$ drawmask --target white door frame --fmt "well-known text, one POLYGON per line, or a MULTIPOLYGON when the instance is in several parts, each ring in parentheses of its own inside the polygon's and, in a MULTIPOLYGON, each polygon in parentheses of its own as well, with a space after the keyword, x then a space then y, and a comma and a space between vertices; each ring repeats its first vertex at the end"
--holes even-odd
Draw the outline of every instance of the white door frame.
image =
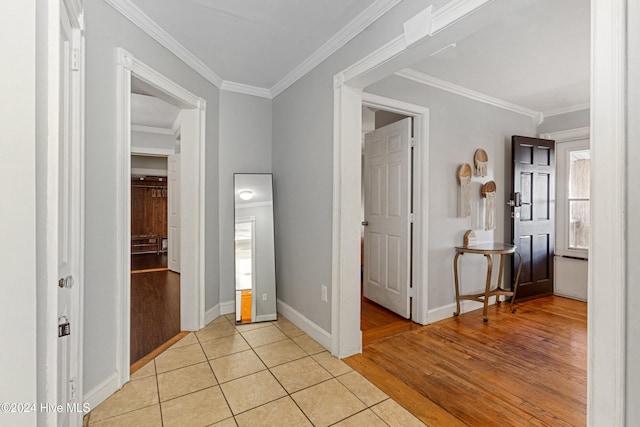
MULTIPOLYGON (((74 187, 70 196, 72 201, 70 208, 71 221, 77 228, 71 239, 70 255, 73 268, 73 286, 71 290, 71 326, 74 330, 75 342, 71 347, 69 378, 75 378, 75 397, 72 402, 81 406, 83 402, 84 296, 84 223, 85 219, 84 184, 85 170, 84 153, 85 81, 84 50, 84 25, 82 3, 77 0, 56 0, 47 4, 47 62, 47 81, 44 96, 47 101, 44 111, 47 131, 45 152, 46 186, 44 190, 46 201, 46 253, 43 264, 46 306, 43 311, 45 329, 37 341, 44 340, 45 369, 37 374, 45 376, 38 387, 38 398, 51 404, 58 404, 57 383, 59 379, 58 364, 58 236, 59 215, 58 204, 59 149, 60 145, 59 134, 60 118, 63 113, 60 108, 60 100, 63 95, 60 83, 60 27, 63 19, 67 19, 71 29, 71 49, 77 49, 77 72, 71 72, 70 83, 71 120, 68 135, 70 139, 70 172, 74 187)), ((57 424, 58 412, 50 411, 43 415, 46 424, 57 424)), ((77 424, 82 422, 82 412, 71 412, 69 422, 77 424)))
POLYGON ((181 108, 192 111, 193 124, 182 123, 181 162, 181 250, 183 257, 180 292, 181 330, 197 331, 204 326, 205 285, 204 280, 204 245, 205 155, 205 119, 206 101, 183 88, 145 64, 124 49, 117 49, 118 70, 118 95, 117 108, 118 134, 117 213, 117 232, 118 276, 120 280, 118 287, 117 364, 120 386, 129 380, 130 320, 130 266, 131 204, 130 200, 131 126, 131 79, 134 77, 150 85, 180 104, 181 108), (185 142, 184 134, 189 133, 193 136, 185 142))
MULTIPOLYGON (((626 179, 626 49, 627 0, 591 0, 592 29, 591 115, 592 183, 591 240, 589 286, 587 420, 589 425, 625 425, 626 288, 625 211, 626 179), (595 283, 608 284, 597 289, 595 283)), ((358 276, 359 272, 360 170, 352 166, 360 163, 362 90, 368 83, 366 74, 375 72, 378 77, 390 60, 408 51, 410 45, 454 24, 458 19, 483 7, 487 1, 459 0, 454 8, 443 7, 433 13, 429 8, 404 24, 405 32, 336 75, 334 81, 333 203, 332 314, 332 353, 341 358, 361 351, 361 336, 354 308, 359 302, 358 276), (417 20, 425 25, 415 27, 417 20)), ((428 209, 428 202, 423 200, 423 209, 428 209)))
MULTIPOLYGON (((428 235, 428 208, 428 188, 429 176, 428 172, 429 158, 429 108, 369 93, 362 92, 362 105, 403 115, 413 117, 413 130, 414 148, 412 169, 413 169, 411 188, 413 199, 414 218, 412 234, 412 275, 411 279, 413 296, 411 309, 412 313, 411 320, 423 325, 428 323, 427 303, 428 291, 426 278, 428 277, 428 255, 427 251, 428 235)), ((360 317, 360 310, 356 316, 360 317)))

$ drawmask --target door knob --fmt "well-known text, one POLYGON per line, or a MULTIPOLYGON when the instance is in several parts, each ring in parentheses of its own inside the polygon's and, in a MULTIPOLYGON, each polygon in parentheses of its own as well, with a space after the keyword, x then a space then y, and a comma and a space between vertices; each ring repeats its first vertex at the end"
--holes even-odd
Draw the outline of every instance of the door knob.
POLYGON ((362 221, 361 224, 363 226, 368 226, 368 221, 362 221))

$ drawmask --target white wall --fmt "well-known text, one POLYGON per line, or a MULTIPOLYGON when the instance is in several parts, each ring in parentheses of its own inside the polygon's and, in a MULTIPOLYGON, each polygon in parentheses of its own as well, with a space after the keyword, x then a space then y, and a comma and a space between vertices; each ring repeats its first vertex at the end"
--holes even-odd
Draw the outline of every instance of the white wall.
POLYGON ((640 252, 640 189, 638 183, 637 166, 640 162, 640 121, 636 118, 640 117, 640 83, 637 78, 640 73, 640 2, 629 1, 628 6, 628 44, 627 48, 628 60, 627 80, 628 88, 627 94, 628 108, 627 115, 629 119, 628 124, 627 199, 628 207, 627 220, 627 228, 628 232, 627 241, 627 317, 626 326, 627 330, 626 375, 626 407, 627 415, 626 424, 630 426, 640 426, 640 365, 636 362, 640 349, 640 286, 638 286, 638 277, 640 277, 640 264, 637 260, 640 252))
MULTIPOLYGON (((367 88, 366 92, 397 99, 429 108, 429 164, 425 168, 430 180, 428 184, 429 196, 429 223, 428 308, 432 310, 455 302, 453 271, 454 246, 461 245, 465 231, 482 225, 482 215, 478 215, 477 203, 480 199, 480 186, 490 178, 497 183, 496 206, 496 228, 493 233, 494 241, 511 242, 511 224, 506 201, 510 195, 511 179, 511 135, 535 136, 535 129, 531 118, 440 90, 395 76, 391 76, 367 88), (457 178, 459 164, 468 163, 473 166, 473 156, 477 148, 482 148, 488 153, 489 162, 487 178, 474 177, 472 184, 472 216, 467 218, 458 218, 459 188, 457 178)), ((486 275, 486 260, 480 256, 466 256, 459 259, 461 291, 465 293, 483 289, 486 275)))
POLYGON ((170 150, 174 150, 176 141, 174 136, 172 135, 153 133, 148 132, 132 131, 131 136, 131 147, 152 148, 170 150))
POLYGON ((234 206, 233 177, 234 173, 271 173, 272 129, 272 101, 267 99, 225 91, 220 92, 220 147, 219 156, 220 232, 220 302, 234 301, 235 295, 234 246, 234 206))
POLYGON ((85 276, 85 339, 84 391, 88 394, 116 372, 116 306, 118 287, 116 248, 116 219, 119 214, 115 209, 118 195, 116 185, 117 159, 116 96, 116 47, 123 47, 143 62, 191 92, 207 100, 206 123, 205 172, 206 197, 205 204, 205 266, 206 295, 205 310, 219 303, 218 264, 218 120, 219 90, 102 1, 89 1, 85 3, 86 37, 86 241, 85 276))
POLYGON ((151 156, 131 155, 131 165, 132 175, 168 176, 168 158, 159 156, 151 156))
MULTIPOLYGON (((2 316, 10 323, 0 328, 0 340, 4 349, 0 353, 0 402, 37 402, 36 371, 36 135, 36 0, 25 1, 4 3, 0 15, 1 57, 11 59, 3 61, 0 91, 3 95, 3 101, 0 105, 0 190, 2 197, 2 219, 0 227, 3 243, 0 247, 0 300, 2 304, 2 316)), ((8 414, 0 412, 0 425, 25 426, 36 425, 36 413, 8 414)))
POLYGON ((539 125, 537 130, 538 134, 545 133, 556 132, 558 131, 572 129, 589 126, 590 120, 590 109, 586 109, 569 113, 561 114, 544 118, 543 122, 539 125))

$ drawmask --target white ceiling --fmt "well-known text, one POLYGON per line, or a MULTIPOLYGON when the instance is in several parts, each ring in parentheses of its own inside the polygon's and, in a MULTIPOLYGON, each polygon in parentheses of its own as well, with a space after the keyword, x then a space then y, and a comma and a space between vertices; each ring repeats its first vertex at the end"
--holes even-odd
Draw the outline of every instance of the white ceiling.
POLYGON ((324 44, 328 40, 365 9, 373 4, 373 0, 193 0, 132 0, 135 5, 196 56, 224 80, 265 88, 271 88, 324 44))
POLYGON ((516 14, 503 16, 497 25, 490 26, 470 36, 457 40, 454 35, 449 41, 457 45, 422 61, 409 68, 449 82, 535 111, 546 112, 589 103, 590 67, 590 0, 538 0, 516 14))
MULTIPOLYGON (((160 0, 105 0, 122 12, 125 4, 141 12, 191 53, 222 83, 222 89, 243 91, 256 89, 258 96, 272 97, 284 89, 283 82, 291 83, 309 69, 309 64, 336 48, 355 34, 356 24, 374 21, 379 15, 402 0, 160 0)), ((456 38, 456 26, 450 28, 450 42, 457 46, 413 64, 410 71, 536 112, 555 112, 585 105, 589 102, 589 25, 590 0, 530 0, 521 4, 517 13, 500 15, 500 21, 469 36, 456 38)), ((424 0, 425 7, 432 3, 437 10, 447 4, 449 0, 424 0)))
POLYGON ((131 121, 132 125, 144 126, 158 128, 171 129, 180 111, 177 107, 168 103, 157 97, 136 93, 132 93, 131 102, 131 121))

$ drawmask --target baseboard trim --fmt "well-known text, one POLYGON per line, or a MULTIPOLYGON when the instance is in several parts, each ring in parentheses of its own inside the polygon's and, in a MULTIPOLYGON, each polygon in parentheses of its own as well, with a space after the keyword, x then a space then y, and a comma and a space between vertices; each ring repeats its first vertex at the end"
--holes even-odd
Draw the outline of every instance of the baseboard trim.
POLYGON ((273 321, 277 320, 277 314, 269 314, 267 315, 260 315, 256 316, 256 321, 259 322, 269 321, 273 321))
POLYGON ((308 335, 328 350, 331 348, 331 335, 323 329, 303 315, 293 308, 279 299, 277 299, 277 311, 308 335))
POLYGON ((221 302, 220 305, 220 314, 223 315, 234 313, 235 313, 235 301, 231 300, 232 301, 221 302))
POLYGON ((113 374, 93 389, 84 394, 84 402, 89 405, 90 410, 95 409, 99 404, 103 402, 114 393, 120 389, 119 379, 120 377, 118 373, 114 372, 113 374))
MULTIPOLYGON (((432 323, 452 317, 454 312, 456 309, 456 303, 452 303, 450 304, 433 309, 428 310, 427 315, 427 322, 428 324, 432 323)), ((461 302, 461 314, 471 311, 483 308, 483 304, 476 301, 465 300, 461 302)), ((495 304, 490 301, 490 305, 495 304)))
POLYGON ((220 308, 220 304, 218 304, 213 307, 205 312, 205 326, 207 325, 218 317, 220 316, 221 312, 220 308))

